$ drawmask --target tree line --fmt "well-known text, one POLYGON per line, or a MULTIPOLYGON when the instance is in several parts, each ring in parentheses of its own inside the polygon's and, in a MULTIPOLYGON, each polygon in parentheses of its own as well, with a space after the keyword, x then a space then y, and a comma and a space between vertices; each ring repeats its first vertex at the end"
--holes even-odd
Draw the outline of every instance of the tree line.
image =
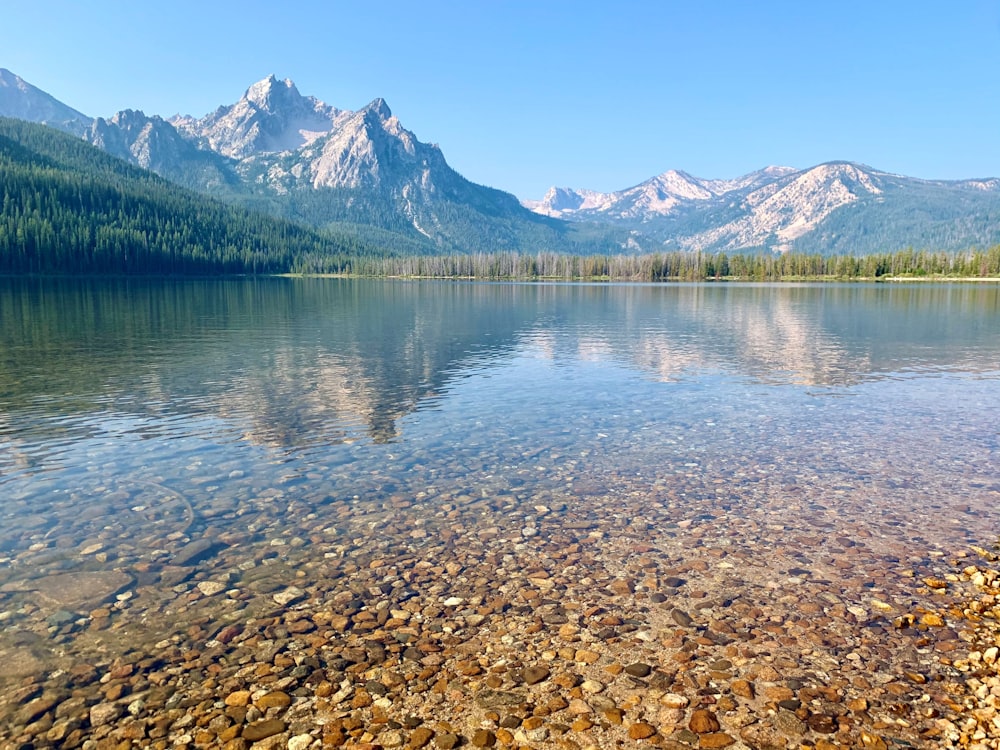
POLYGON ((676 252, 635 255, 614 254, 581 256, 544 252, 532 254, 506 252, 404 257, 303 256, 298 259, 292 270, 297 273, 314 274, 326 273, 378 277, 466 278, 492 280, 597 280, 643 282, 725 280, 762 281, 829 279, 844 280, 876 280, 888 277, 1000 278, 1000 244, 988 249, 963 252, 936 252, 908 249, 890 253, 829 256, 793 253, 783 255, 676 252))

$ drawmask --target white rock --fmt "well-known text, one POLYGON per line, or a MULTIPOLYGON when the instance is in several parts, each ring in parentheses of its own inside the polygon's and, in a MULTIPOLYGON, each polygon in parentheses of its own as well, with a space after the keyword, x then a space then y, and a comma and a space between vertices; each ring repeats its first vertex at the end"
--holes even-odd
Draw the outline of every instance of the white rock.
POLYGON ((223 591, 227 588, 227 584, 221 582, 209 580, 211 581, 203 581, 198 583, 197 587, 202 594, 206 596, 211 596, 219 593, 223 591))
POLYGON ((300 588, 292 586, 284 590, 273 595, 273 598, 275 602, 282 606, 286 606, 305 597, 305 592, 300 588))

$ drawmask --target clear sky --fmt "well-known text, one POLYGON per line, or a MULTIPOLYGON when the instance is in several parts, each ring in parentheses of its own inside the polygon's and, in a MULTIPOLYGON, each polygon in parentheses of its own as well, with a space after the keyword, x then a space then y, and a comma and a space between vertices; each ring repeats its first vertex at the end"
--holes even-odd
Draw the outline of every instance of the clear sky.
POLYGON ((881 169, 925 178, 1000 177, 1000 0, 913 1, 877 0, 712 1, 422 0, 367 2, 312 0, 290 3, 212 0, 153 2, 117 0, 5 0, 0 11, 0 64, 85 114, 107 116, 127 107, 165 116, 177 113, 200 115, 237 100, 251 83, 271 73, 295 81, 300 91, 342 108, 357 109, 380 95, 418 139, 439 144, 450 164, 469 179, 529 198, 539 198, 551 184, 608 191, 629 187, 668 169, 681 169, 705 178, 730 178, 772 164, 806 167, 837 158, 862 162, 881 169))

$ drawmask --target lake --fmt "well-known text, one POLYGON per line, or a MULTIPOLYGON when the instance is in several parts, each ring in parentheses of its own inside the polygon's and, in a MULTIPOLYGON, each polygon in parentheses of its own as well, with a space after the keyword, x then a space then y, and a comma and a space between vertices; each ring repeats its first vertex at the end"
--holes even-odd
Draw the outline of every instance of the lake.
POLYGON ((769 731, 791 742, 822 735, 858 743, 862 728, 917 745, 933 735, 934 719, 915 708, 948 675, 939 658, 961 641, 961 628, 893 627, 894 617, 933 612, 941 594, 921 581, 954 573, 956 557, 996 541, 1000 472, 1000 285, 508 284, 269 278, 242 280, 0 280, 0 680, 7 686, 0 739, 74 747, 93 737, 210 745, 233 737, 305 748, 340 732, 344 741, 409 744, 420 725, 469 743, 477 730, 540 745, 568 740, 608 747, 639 723, 681 744, 715 733, 750 747, 769 731), (688 726, 696 706, 711 706, 723 725, 705 733, 688 726), (861 720, 844 708, 853 695, 873 704, 861 720), (565 706, 555 708, 555 674, 567 674, 565 706), (451 715, 448 731, 432 722, 451 715))

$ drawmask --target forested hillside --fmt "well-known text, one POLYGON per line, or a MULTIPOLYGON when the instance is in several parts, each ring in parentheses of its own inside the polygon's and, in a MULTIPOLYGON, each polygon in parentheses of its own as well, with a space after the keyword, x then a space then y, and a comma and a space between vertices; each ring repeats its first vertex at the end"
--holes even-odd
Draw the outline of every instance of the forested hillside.
POLYGON ((292 223, 227 205, 178 187, 145 170, 133 167, 67 134, 24 121, 0 118, 0 273, 198 274, 279 272, 315 263, 317 258, 362 257, 372 254, 372 245, 344 234, 318 233, 292 223))

